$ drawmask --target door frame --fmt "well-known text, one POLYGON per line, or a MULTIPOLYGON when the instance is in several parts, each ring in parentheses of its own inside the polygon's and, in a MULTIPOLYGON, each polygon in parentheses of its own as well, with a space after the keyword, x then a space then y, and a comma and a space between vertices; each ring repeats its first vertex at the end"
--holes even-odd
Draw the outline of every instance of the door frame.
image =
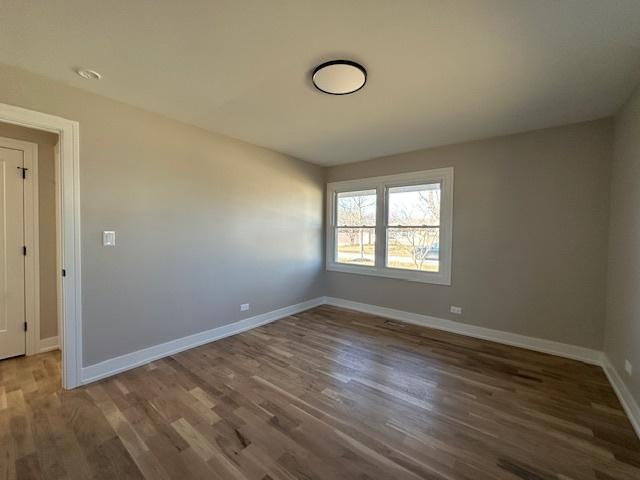
POLYGON ((0 147, 24 151, 23 163, 27 173, 24 182, 23 196, 24 206, 23 214, 24 244, 27 249, 27 254, 24 259, 25 263, 24 274, 24 283, 25 321, 28 327, 25 333, 25 352, 27 356, 40 352, 40 305, 39 246, 38 160, 38 147, 36 143, 5 137, 0 137, 0 147))
POLYGON ((55 157, 56 185, 56 202, 58 213, 56 236, 58 255, 58 275, 61 280, 61 299, 58 308, 60 313, 58 337, 62 353, 62 387, 69 390, 80 385, 82 362, 82 307, 81 284, 81 239, 79 153, 79 123, 68 119, 11 105, 0 103, 0 122, 8 123, 58 134, 59 138, 55 157))

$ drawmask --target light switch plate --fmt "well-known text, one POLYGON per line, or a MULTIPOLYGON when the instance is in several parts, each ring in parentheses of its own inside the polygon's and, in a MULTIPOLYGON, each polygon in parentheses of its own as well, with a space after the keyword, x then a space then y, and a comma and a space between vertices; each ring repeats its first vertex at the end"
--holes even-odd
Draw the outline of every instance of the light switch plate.
POLYGON ((103 246, 115 246, 115 231, 103 231, 103 246))

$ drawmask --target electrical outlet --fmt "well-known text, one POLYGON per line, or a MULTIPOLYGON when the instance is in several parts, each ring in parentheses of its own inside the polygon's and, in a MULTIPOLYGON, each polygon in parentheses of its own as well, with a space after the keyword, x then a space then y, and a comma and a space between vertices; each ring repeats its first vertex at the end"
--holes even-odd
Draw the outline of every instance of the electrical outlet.
POLYGON ((625 360, 625 370, 626 372, 629 376, 632 375, 632 364, 627 360, 625 360))
POLYGON ((250 305, 249 303, 245 303, 240 305, 240 310, 243 311, 248 311, 250 309, 250 305))
POLYGON ((454 314, 462 314, 462 307, 455 306, 451 306, 450 308, 450 312, 454 314))

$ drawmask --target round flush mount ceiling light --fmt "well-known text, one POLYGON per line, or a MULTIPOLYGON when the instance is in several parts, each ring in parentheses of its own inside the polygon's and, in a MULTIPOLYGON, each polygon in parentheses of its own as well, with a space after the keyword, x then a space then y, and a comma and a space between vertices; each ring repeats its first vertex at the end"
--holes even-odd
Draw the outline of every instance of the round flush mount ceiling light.
POLYGON ((312 80, 316 88, 325 93, 335 95, 344 95, 353 93, 359 90, 365 85, 367 78, 367 73, 364 67, 355 62, 347 60, 334 60, 321 64, 315 68, 312 75, 312 80))
POLYGON ((94 70, 88 69, 78 69, 77 68, 76 73, 83 78, 93 80, 100 80, 102 77, 102 75, 94 70))

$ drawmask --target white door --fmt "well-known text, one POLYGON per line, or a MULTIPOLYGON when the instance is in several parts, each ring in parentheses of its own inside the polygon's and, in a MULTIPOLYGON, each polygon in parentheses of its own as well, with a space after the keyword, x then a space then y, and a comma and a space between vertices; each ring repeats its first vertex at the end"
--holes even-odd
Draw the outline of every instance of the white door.
POLYGON ((25 313, 25 258, 23 249, 25 244, 24 239, 24 183, 23 178, 24 158, 24 152, 19 150, 0 147, 0 359, 26 354, 25 313))

